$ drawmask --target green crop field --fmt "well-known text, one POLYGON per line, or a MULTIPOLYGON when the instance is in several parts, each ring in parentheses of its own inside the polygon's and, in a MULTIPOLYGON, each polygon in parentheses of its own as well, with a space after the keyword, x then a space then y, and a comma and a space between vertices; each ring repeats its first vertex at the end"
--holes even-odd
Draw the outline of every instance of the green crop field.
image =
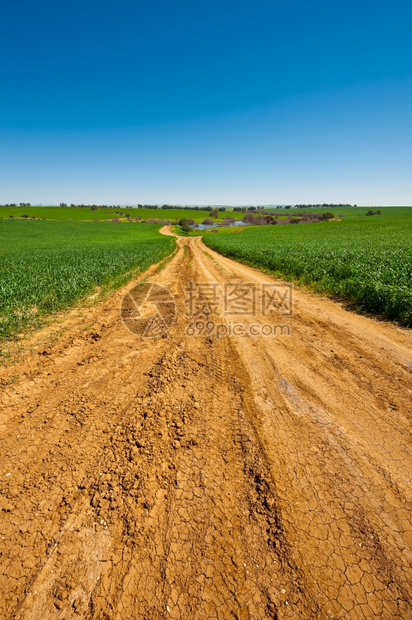
POLYGON ((0 222, 0 340, 12 336, 29 324, 34 324, 47 314, 65 307, 90 294, 96 286, 113 286, 120 285, 133 275, 146 269, 173 251, 176 242, 173 238, 159 235, 159 226, 151 224, 107 223, 7 220, 0 222))
MULTIPOLYGON (((200 222, 209 215, 208 211, 189 209, 166 209, 124 208, 120 207, 116 208, 100 208, 94 211, 90 208, 49 206, 45 207, 36 206, 26 207, 12 207, 0 206, 0 219, 20 218, 27 215, 30 218, 34 218, 50 220, 94 221, 95 219, 102 220, 108 220, 130 216, 134 218, 141 218, 145 220, 152 218, 168 220, 166 219, 174 220, 182 218, 191 218, 198 222, 200 222)), ((220 212, 219 216, 224 217, 226 212, 220 212)))
POLYGON ((412 208, 381 208, 382 215, 366 216, 366 209, 342 209, 334 215, 344 215, 341 221, 324 221, 319 223, 290 225, 253 226, 235 234, 229 229, 223 229, 216 233, 205 233, 204 240, 209 247, 225 255, 250 265, 269 271, 281 277, 307 285, 320 292, 330 294, 349 301, 358 309, 380 314, 399 321, 407 326, 412 326, 412 208))

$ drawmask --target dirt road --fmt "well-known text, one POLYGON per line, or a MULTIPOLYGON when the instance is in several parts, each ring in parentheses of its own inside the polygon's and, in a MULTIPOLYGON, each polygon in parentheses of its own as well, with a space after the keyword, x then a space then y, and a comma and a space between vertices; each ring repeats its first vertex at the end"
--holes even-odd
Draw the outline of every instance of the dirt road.
POLYGON ((2 391, 0 403, 0 618, 196 619, 371 618, 412 618, 411 434, 412 346, 410 331, 347 312, 337 303, 295 289, 293 316, 283 316, 275 306, 261 317, 262 285, 277 283, 272 278, 213 253, 197 238, 179 239, 179 251, 163 270, 152 270, 149 281, 168 287, 177 302, 176 321, 164 337, 142 340, 128 330, 120 319, 119 308, 125 289, 99 306, 70 313, 58 324, 35 334, 27 345, 23 361, 0 371, 2 391), (189 289, 209 295, 233 292, 240 283, 255 295, 255 317, 229 308, 224 316, 205 315, 218 323, 202 332, 198 315, 191 323, 189 289), (255 335, 264 325, 281 325, 274 335, 255 335), (224 336, 224 330, 241 323, 243 335, 224 336))

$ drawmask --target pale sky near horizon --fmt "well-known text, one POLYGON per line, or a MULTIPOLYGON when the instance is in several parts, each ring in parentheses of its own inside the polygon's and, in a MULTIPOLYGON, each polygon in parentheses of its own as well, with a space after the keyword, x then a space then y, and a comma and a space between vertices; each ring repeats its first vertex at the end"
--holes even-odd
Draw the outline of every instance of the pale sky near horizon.
POLYGON ((274 0, 208 2, 128 0, 58 3, 47 0, 37 3, 18 1, 0 7, 0 146, 0 202, 132 204, 140 203, 199 204, 286 204, 324 202, 412 206, 412 2, 404 0, 333 3, 325 0, 292 0, 287 3, 274 0))

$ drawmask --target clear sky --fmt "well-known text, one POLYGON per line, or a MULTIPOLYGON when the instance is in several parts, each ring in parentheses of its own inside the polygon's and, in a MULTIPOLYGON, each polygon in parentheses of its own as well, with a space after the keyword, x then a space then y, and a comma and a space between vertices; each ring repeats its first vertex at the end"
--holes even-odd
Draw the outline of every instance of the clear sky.
POLYGON ((361 204, 412 205, 412 0, 235 0, 98 0, 15 0, 0 4, 0 203, 29 201, 33 204, 79 203, 273 204, 311 202, 345 202, 361 204))

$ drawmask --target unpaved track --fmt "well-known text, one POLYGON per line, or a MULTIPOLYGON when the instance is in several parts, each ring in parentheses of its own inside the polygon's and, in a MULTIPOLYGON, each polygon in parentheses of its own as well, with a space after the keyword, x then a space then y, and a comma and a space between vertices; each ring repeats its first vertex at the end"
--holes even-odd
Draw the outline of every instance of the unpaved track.
POLYGON ((269 277, 211 252, 198 238, 179 239, 180 250, 164 270, 152 276, 151 281, 167 286, 177 299, 178 318, 166 338, 142 341, 127 330, 119 318, 119 303, 124 290, 96 308, 84 311, 83 326, 69 321, 55 344, 26 355, 24 362, 0 371, 2 386, 0 422, 0 617, 40 620, 51 618, 152 619, 263 618, 412 618, 411 433, 412 360, 410 332, 348 312, 334 302, 295 290, 295 316, 281 321, 291 327, 290 337, 186 337, 184 289, 188 282, 271 282, 269 277))

